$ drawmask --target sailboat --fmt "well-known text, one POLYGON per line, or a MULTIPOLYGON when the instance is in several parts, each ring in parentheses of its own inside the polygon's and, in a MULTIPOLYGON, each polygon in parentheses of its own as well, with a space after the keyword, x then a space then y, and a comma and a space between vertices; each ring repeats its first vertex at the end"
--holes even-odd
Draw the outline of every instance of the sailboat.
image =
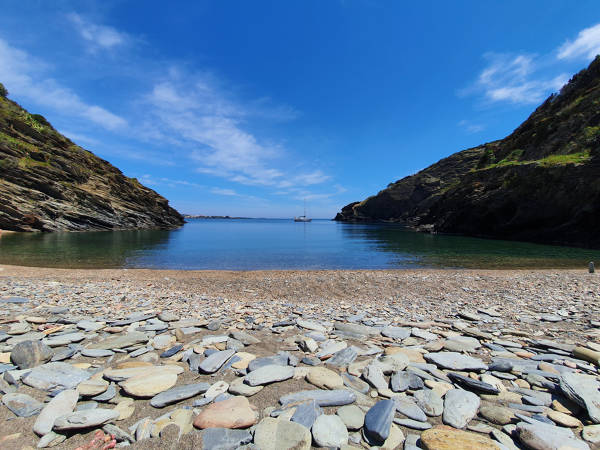
POLYGON ((307 217, 306 214, 306 200, 304 200, 304 215, 296 217, 294 217, 294 221, 297 222, 311 222, 312 220, 312 219, 307 217))

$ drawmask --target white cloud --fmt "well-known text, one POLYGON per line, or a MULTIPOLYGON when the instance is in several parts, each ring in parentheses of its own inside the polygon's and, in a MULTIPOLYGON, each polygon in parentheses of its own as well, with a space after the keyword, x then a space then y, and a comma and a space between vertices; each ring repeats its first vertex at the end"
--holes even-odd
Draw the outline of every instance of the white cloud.
POLYGON ((232 189, 230 189, 216 188, 216 187, 211 189, 211 193, 218 194, 216 195, 233 196, 239 196, 239 195, 236 191, 232 189))
POLYGON ((81 36, 90 46, 90 50, 95 50, 99 48, 108 49, 126 44, 130 39, 126 33, 120 32, 113 28, 108 26, 95 24, 76 13, 71 13, 67 16, 81 36))
POLYGON ((464 129, 470 134, 474 134, 483 131, 485 128, 485 126, 481 124, 470 122, 472 121, 466 120, 462 120, 458 122, 459 126, 464 129))
POLYGON ((600 52, 600 23, 580 31, 577 37, 574 41, 567 40, 558 50, 557 59, 573 59, 577 58, 594 59, 600 52))
POLYGON ((114 130, 125 127, 127 123, 125 119, 97 105, 88 104, 70 89, 62 86, 55 80, 44 75, 49 69, 47 64, 32 57, 24 51, 12 47, 5 41, 0 38, 0 78, 12 96, 19 98, 26 98, 37 104, 57 110, 62 114, 70 115, 74 117, 83 117, 109 130, 114 130))
POLYGON ((546 76, 539 75, 540 65, 535 55, 517 55, 489 53, 484 56, 489 62, 487 67, 481 72, 475 85, 465 92, 482 92, 487 100, 492 102, 505 101, 517 104, 534 104, 539 103, 546 98, 549 94, 558 90, 569 80, 568 74, 561 74, 550 78, 546 76))
MULTIPOLYGON (((263 119, 269 116, 264 107, 258 108, 257 104, 265 104, 269 100, 245 103, 230 98, 217 79, 209 74, 186 75, 180 68, 171 68, 167 78, 155 84, 145 100, 151 117, 150 122, 158 134, 165 136, 176 136, 184 148, 193 148, 189 155, 198 165, 196 172, 224 178, 229 181, 245 185, 284 188, 295 185, 314 185, 322 183, 332 178, 319 170, 297 173, 292 173, 286 168, 292 155, 280 144, 260 139, 248 129, 247 120, 258 118, 263 119)), ((293 116, 287 108, 280 110, 276 108, 273 115, 288 119, 293 116)))

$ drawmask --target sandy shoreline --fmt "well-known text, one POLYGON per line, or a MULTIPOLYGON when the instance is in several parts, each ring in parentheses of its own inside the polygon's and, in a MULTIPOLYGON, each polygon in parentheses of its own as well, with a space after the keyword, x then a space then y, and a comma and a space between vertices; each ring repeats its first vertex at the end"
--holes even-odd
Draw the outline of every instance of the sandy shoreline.
POLYGON ((194 314, 196 308, 211 308, 217 312, 224 308, 270 308, 281 313, 299 307, 319 315, 344 312, 352 310, 393 317, 398 320, 413 321, 437 320, 454 316, 463 309, 492 308, 500 311, 509 326, 527 329, 541 329, 562 335, 581 336, 589 325, 589 321, 600 312, 600 277, 582 270, 360 270, 288 271, 189 271, 134 269, 103 269, 99 270, 38 268, 0 265, 0 296, 32 294, 50 303, 80 308, 82 312, 95 314, 112 305, 122 313, 138 311, 140 303, 147 309, 160 310, 166 306, 194 314), (555 314, 560 310, 567 320, 557 325, 539 320, 545 314, 555 314), (102 305, 97 301, 104 297, 109 297, 102 305))

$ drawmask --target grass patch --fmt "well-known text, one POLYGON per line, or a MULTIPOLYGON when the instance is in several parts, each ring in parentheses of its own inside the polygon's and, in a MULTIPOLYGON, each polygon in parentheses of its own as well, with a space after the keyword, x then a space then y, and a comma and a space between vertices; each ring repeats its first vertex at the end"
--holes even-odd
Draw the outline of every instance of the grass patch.
POLYGON ((40 150, 36 146, 15 138, 0 131, 0 142, 4 142, 13 147, 21 150, 38 152, 40 150))
POLYGON ((560 166, 570 164, 581 164, 586 162, 591 158, 589 148, 581 152, 566 154, 550 155, 542 159, 536 160, 528 160, 518 161, 520 160, 506 158, 500 161, 475 170, 485 170, 500 167, 515 166, 536 164, 545 167, 560 166))
POLYGON ((38 161, 28 156, 26 157, 20 158, 18 161, 18 167, 23 170, 26 170, 32 167, 38 167, 40 166, 47 167, 51 165, 48 162, 44 161, 38 161))

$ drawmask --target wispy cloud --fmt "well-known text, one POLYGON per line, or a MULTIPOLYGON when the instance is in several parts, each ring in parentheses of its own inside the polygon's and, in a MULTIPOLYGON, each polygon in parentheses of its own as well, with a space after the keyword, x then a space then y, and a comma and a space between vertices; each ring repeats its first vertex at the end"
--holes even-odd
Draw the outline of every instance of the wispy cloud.
POLYGON ((210 190, 211 193, 219 195, 230 196, 240 196, 240 194, 236 192, 236 191, 232 189, 228 189, 218 188, 215 187, 210 190))
MULTIPOLYGON (((196 163, 198 173, 224 178, 231 182, 252 186, 266 186, 283 188, 294 185, 308 186, 322 183, 332 178, 319 170, 315 170, 302 173, 291 173, 286 167, 292 157, 281 143, 261 139, 249 130, 248 121, 256 118, 263 119, 268 115, 267 100, 244 102, 236 100, 223 89, 220 81, 210 74, 186 74, 181 68, 171 68, 166 79, 157 82, 145 99, 154 129, 164 136, 176 135, 182 146, 193 149, 189 155, 196 163)), ((276 108, 272 114, 281 120, 293 117, 293 108, 276 108)))
POLYGON ((470 121, 465 119, 458 122, 458 126, 464 129, 467 133, 472 134, 478 133, 484 130, 485 129, 485 125, 477 123, 474 123, 470 121))
POLYGON ((579 32, 577 38, 573 41, 567 40, 558 50, 557 58, 560 60, 565 59, 574 59, 578 58, 593 59, 600 53, 600 23, 584 29, 579 32))
POLYGON ((76 13, 71 13, 66 16, 74 26, 82 38, 87 42, 89 50, 94 51, 100 49, 109 49, 123 45, 130 41, 129 37, 126 33, 118 31, 112 27, 104 25, 96 24, 76 13))
POLYGON ((516 104, 533 104, 541 102, 547 95, 561 88, 568 81, 569 76, 563 73, 552 77, 543 76, 538 73, 540 66, 537 55, 516 54, 518 55, 489 53, 484 56, 488 62, 487 66, 480 74, 474 86, 470 88, 465 92, 481 92, 488 101, 495 102, 504 101, 516 104))
POLYGON ((47 64, 33 57, 27 53, 11 46, 5 41, 0 38, 0 78, 12 95, 19 98, 27 98, 38 104, 51 108, 63 114, 67 114, 76 117, 82 117, 109 130, 121 129, 127 125, 127 121, 121 117, 97 105, 88 104, 70 89, 63 86, 57 81, 44 75, 50 69, 47 64))

